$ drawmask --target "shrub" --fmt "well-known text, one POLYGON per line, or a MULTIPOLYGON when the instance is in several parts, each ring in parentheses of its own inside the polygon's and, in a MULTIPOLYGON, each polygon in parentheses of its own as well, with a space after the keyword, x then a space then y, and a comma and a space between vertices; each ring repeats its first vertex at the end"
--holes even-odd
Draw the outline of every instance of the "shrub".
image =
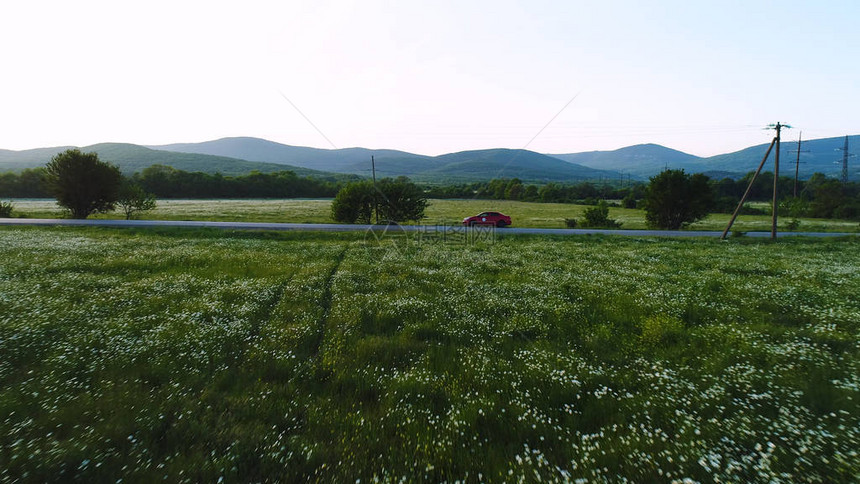
POLYGON ((127 220, 134 218, 138 212, 151 210, 156 207, 156 201, 155 196, 147 192, 137 184, 126 183, 121 186, 117 203, 125 215, 127 220))
POLYGON ((622 200, 621 204, 623 208, 631 209, 635 209, 637 206, 637 201, 635 197, 632 192, 626 195, 622 200))
POLYGON ((595 207, 586 209, 583 215, 585 220, 581 224, 582 227, 593 228, 617 228, 621 226, 621 223, 608 218, 609 208, 607 202, 604 200, 600 200, 595 207))
POLYGON ((14 207, 11 201, 9 202, 0 202, 0 218, 11 218, 14 207))
POLYGON ((576 228, 577 226, 577 220, 575 219, 570 219, 566 218, 565 221, 566 227, 569 228, 576 228))

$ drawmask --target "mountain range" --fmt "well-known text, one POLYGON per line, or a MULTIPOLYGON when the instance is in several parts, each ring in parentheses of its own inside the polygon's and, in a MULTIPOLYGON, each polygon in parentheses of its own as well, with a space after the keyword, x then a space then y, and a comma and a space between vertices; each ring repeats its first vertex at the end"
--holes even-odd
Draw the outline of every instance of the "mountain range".
MULTIPOLYGON (((372 175, 371 156, 374 161, 377 177, 407 176, 416 181, 430 183, 461 183, 501 178, 517 178, 531 183, 592 181, 627 178, 643 181, 666 168, 681 169, 693 173, 704 173, 716 178, 741 176, 757 167, 768 145, 758 145, 732 153, 703 158, 654 144, 635 145, 611 151, 552 154, 542 154, 527 150, 505 149, 472 150, 435 156, 429 156, 387 149, 348 148, 331 150, 286 145, 258 138, 234 137, 203 142, 145 146, 123 143, 105 143, 82 147, 83 152, 95 151, 104 160, 116 164, 126 174, 138 172, 153 164, 168 165, 181 170, 238 175, 253 171, 268 172, 291 170, 298 175, 341 180, 355 175, 368 177, 372 175)), ((838 177, 841 173, 841 151, 845 137, 804 141, 801 150, 801 177, 819 172, 838 177)), ((71 147, 61 146, 20 151, 0 150, 0 172, 43 166, 53 155, 71 147)), ((796 143, 783 142, 781 149, 781 174, 794 173, 796 143)), ((849 159, 850 179, 860 179, 860 171, 849 159)), ((849 146, 857 146, 860 136, 849 136, 849 146)), ((773 170, 772 154, 765 169, 773 170)))
MULTIPOLYGON (((609 170, 630 174, 632 178, 645 179, 668 167, 675 169, 681 168, 690 173, 704 173, 714 178, 730 177, 737 178, 757 168, 768 148, 768 144, 756 145, 736 152, 707 157, 699 157, 654 144, 643 144, 610 151, 595 151, 591 152, 551 155, 567 161, 574 162, 587 167, 609 170)), ((833 177, 840 177, 842 169, 842 151, 845 141, 845 136, 803 141, 800 148, 799 168, 800 178, 807 178, 817 172, 833 177)), ((780 147, 780 173, 784 176, 793 175, 797 158, 797 142, 783 141, 780 147)), ((860 169, 852 158, 849 158, 849 179, 860 180, 860 169)), ((849 152, 860 143, 860 135, 848 136, 849 152)), ((772 172, 775 153, 771 153, 764 170, 772 172)))
POLYGON ((603 178, 620 178, 620 174, 613 171, 586 167, 550 156, 526 150, 494 149, 467 151, 436 156, 428 156, 393 150, 382 149, 350 148, 329 150, 285 145, 255 138, 240 137, 222 139, 200 143, 150 146, 155 149, 177 152, 229 156, 257 162, 290 164, 301 167, 366 176, 372 176, 371 156, 375 164, 377 177, 407 176, 416 181, 429 182, 461 183, 499 178, 518 178, 533 182, 597 180, 603 178))
MULTIPOLYGON (((293 169, 300 176, 329 176, 335 174, 311 169, 272 163, 262 163, 215 155, 203 155, 185 152, 174 152, 151 149, 143 146, 125 143, 100 143, 79 148, 85 152, 96 152, 101 160, 110 162, 118 166, 123 173, 130 174, 141 171, 145 168, 154 164, 168 165, 181 170, 193 172, 198 171, 213 173, 219 172, 225 175, 236 175, 248 173, 254 170, 266 173, 293 169)), ((43 166, 56 154, 75 147, 71 146, 54 147, 17 151, 0 149, 0 172, 18 170, 43 166)))

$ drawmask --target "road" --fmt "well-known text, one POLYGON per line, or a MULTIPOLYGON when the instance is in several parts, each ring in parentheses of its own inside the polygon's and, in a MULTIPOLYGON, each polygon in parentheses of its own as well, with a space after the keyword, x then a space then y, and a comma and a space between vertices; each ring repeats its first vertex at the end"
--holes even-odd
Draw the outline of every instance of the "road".
MULTIPOLYGON (((212 228, 239 230, 311 231, 346 232, 355 232, 380 231, 395 232, 448 233, 469 230, 495 230, 491 228, 480 228, 468 229, 458 226, 414 225, 369 225, 290 223, 238 222, 134 220, 97 220, 0 218, 0 225, 65 226, 90 226, 136 228, 157 227, 212 228)), ((722 231, 681 231, 635 230, 581 229, 551 229, 508 227, 498 230, 505 234, 531 234, 576 235, 602 234, 641 237, 645 236, 668 237, 709 237, 718 238, 722 231)), ((823 237, 858 236, 858 233, 804 232, 781 232, 777 235, 781 237, 794 236, 823 237)), ((770 232, 745 232, 748 237, 770 237, 770 232)))

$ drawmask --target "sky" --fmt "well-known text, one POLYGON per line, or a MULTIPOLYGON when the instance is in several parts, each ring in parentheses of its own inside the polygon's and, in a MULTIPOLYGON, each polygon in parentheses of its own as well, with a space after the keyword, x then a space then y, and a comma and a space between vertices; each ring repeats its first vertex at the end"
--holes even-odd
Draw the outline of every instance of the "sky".
POLYGON ((389 148, 430 155, 484 148, 522 148, 550 154, 613 149, 644 143, 655 143, 700 156, 709 156, 769 142, 773 133, 762 128, 777 121, 792 125, 783 140, 810 139, 860 133, 860 28, 860 1, 725 0, 581 1, 577 0, 289 1, 161 1, 30 0, 2 3, 0 13, 0 148, 17 150, 41 147, 117 142, 152 145, 210 140, 230 136, 254 136, 286 144, 324 148, 389 148))

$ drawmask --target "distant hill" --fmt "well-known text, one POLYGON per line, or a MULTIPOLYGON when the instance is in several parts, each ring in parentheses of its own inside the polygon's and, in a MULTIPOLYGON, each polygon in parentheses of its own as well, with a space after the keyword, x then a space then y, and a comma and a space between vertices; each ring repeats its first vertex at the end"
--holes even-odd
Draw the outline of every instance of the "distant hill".
POLYGON ((597 180, 603 178, 620 179, 620 173, 604 170, 597 170, 527 150, 499 149, 467 151, 443 155, 434 158, 440 163, 438 168, 417 174, 416 179, 441 179, 465 181, 484 180, 495 178, 519 178, 524 181, 537 182, 597 180))
MULTIPOLYGON (((839 149, 844 146, 845 136, 839 137, 802 141, 799 171, 801 178, 807 178, 814 173, 819 172, 832 177, 841 177, 842 167, 842 153, 839 149)), ((769 144, 762 144, 731 153, 701 159, 698 165, 699 170, 722 170, 744 174, 756 170, 767 150, 769 144)), ((780 175, 793 176, 797 155, 797 143, 783 138, 780 151, 780 175)), ((849 158, 849 179, 860 181, 860 156, 849 158)), ((849 136, 849 151, 860 154, 860 135, 849 136)), ((773 171, 774 155, 772 152, 764 169, 769 171, 773 171)))
POLYGON ((377 150, 362 148, 351 148, 330 150, 291 146, 256 138, 225 138, 208 142, 152 146, 158 149, 234 157, 258 162, 283 163, 309 168, 367 176, 371 175, 371 155, 375 159, 377 177, 408 176, 417 181, 430 182, 466 182, 516 177, 529 182, 596 180, 603 178, 620 178, 620 174, 605 170, 596 170, 570 163, 566 163, 549 156, 525 150, 495 149, 467 151, 434 157, 393 150, 377 150))
MULTIPOLYGON (((219 172, 225 175, 234 175, 245 174, 255 170, 262 172, 273 172, 291 170, 302 176, 330 177, 336 174, 281 164, 252 162, 228 157, 199 154, 172 152, 152 149, 137 145, 122 143, 103 143, 79 148, 85 152, 97 152, 101 160, 116 164, 124 174, 132 174, 154 164, 167 165, 184 171, 214 173, 219 172)), ((20 151, 0 150, 0 171, 10 171, 43 166, 56 154, 72 147, 57 147, 20 151)))
MULTIPOLYGON (((644 144, 614 150, 550 155, 557 158, 592 168, 611 170, 629 174, 636 178, 645 179, 658 173, 666 167, 676 169, 681 168, 690 173, 703 173, 713 178, 739 178, 758 167, 767 149, 768 144, 757 145, 735 152, 702 158, 658 145, 644 144)), ((832 177, 841 177, 841 165, 842 153, 838 150, 844 146, 844 136, 806 141, 802 142, 799 173, 801 178, 808 178, 816 171, 832 177)), ((795 163, 797 158, 795 142, 788 140, 784 136, 781 145, 781 174, 793 175, 795 163)), ((849 179, 860 180, 860 157, 849 158, 849 179)), ((854 151, 860 154, 860 135, 849 136, 849 151, 854 151)), ((769 158, 764 170, 773 172, 774 152, 769 158)))
MULTIPOLYGON (((370 163, 371 155, 380 160, 396 160, 398 165, 405 166, 413 160, 417 163, 430 159, 431 157, 393 150, 375 150, 363 148, 324 149, 286 145, 263 139, 247 137, 233 137, 198 143, 189 143, 149 146, 155 149, 178 152, 205 154, 230 157, 250 161, 293 165, 318 170, 355 173, 366 170, 369 174, 371 170, 370 163)), ((417 171, 407 167, 406 171, 417 171)))
MULTIPOLYGON (((375 159, 377 177, 407 176, 416 181, 428 183, 460 183, 515 177, 529 183, 594 181, 629 177, 643 181, 667 168, 681 168, 690 173, 703 173, 713 178, 740 178, 757 167, 767 148, 764 144, 731 153, 702 158, 655 144, 636 145, 615 150, 546 155, 526 150, 506 149, 473 150, 434 156, 427 156, 394 150, 361 148, 323 149, 286 145, 258 138, 238 137, 203 142, 152 146, 147 147, 121 143, 105 143, 80 148, 85 151, 96 151, 102 159, 117 164, 123 172, 131 174, 153 164, 165 164, 182 170, 237 175, 256 170, 263 172, 290 170, 301 176, 343 179, 355 176, 371 177, 371 156, 375 159)), ((805 179, 817 171, 836 178, 841 175, 841 151, 845 137, 805 141, 802 146, 800 176, 805 179)), ((54 147, 20 151, 0 150, 0 171, 12 171, 44 165, 55 154, 70 147, 54 147)), ((782 174, 793 174, 796 143, 784 141, 781 148, 782 174)), ((860 156, 849 160, 850 179, 860 180, 860 156)), ((849 136, 849 149, 860 154, 860 135, 849 136)), ((772 155, 764 170, 773 170, 772 155)))
POLYGON ((632 175, 632 177, 642 179, 650 177, 668 167, 675 169, 682 168, 688 171, 701 159, 693 155, 654 144, 643 144, 623 148, 612 151, 599 151, 565 154, 554 154, 550 156, 591 168, 614 171, 632 175))
POLYGON ((74 147, 70 146, 63 146, 59 147, 41 148, 18 151, 0 149, 0 172, 7 171, 17 171, 38 166, 43 166, 56 154, 74 147))

